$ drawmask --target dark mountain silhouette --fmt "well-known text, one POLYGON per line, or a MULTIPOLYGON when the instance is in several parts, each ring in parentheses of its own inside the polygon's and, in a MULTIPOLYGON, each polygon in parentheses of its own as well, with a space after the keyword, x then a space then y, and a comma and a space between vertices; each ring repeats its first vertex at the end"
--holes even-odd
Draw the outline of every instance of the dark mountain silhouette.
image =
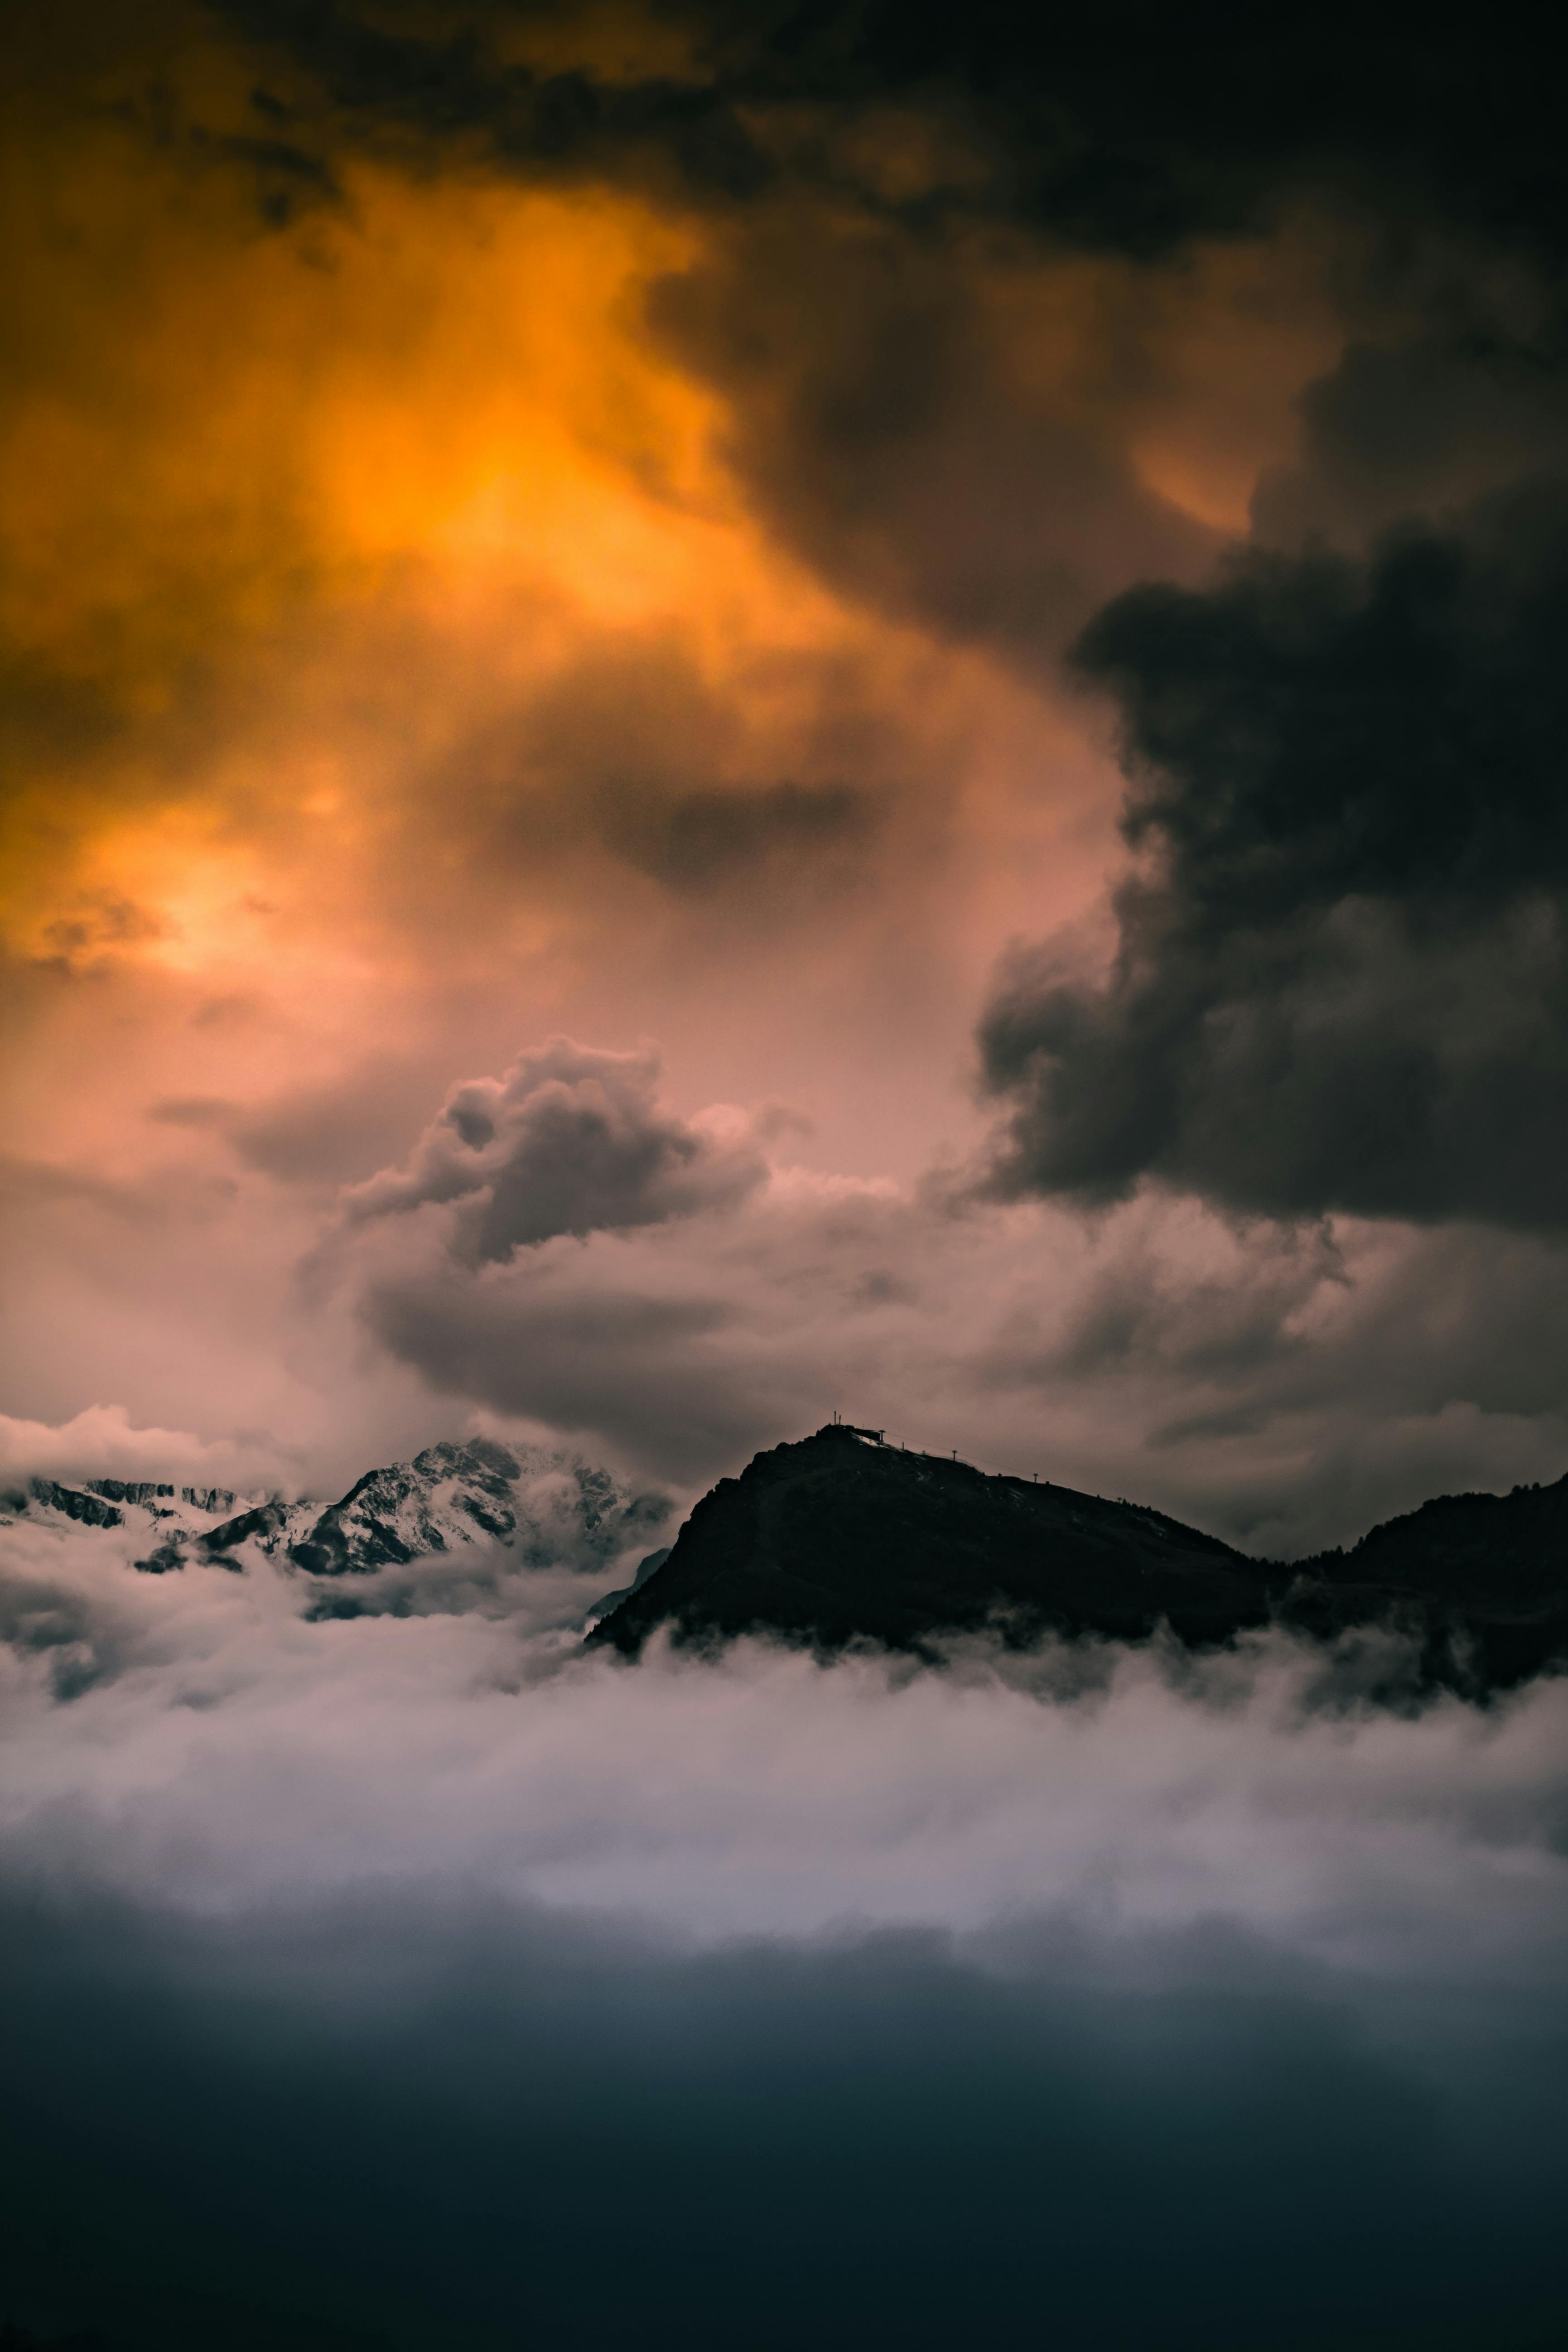
POLYGON ((1290 1622, 1326 1637, 1358 1623, 1392 1620, 1421 1632, 1428 1667, 1437 1676, 1494 1688, 1513 1685, 1568 1654, 1568 1476, 1551 1485, 1519 1486, 1505 1496, 1476 1492, 1434 1498, 1410 1513, 1376 1526, 1353 1547, 1296 1562, 1286 1612, 1290 1622), (1452 1667, 1452 1677, 1442 1673, 1445 1652, 1452 1667))
POLYGON ((1520 1682, 1568 1651, 1568 1478, 1549 1488, 1443 1498, 1375 1528, 1354 1548, 1291 1565, 1253 1559, 1155 1510, 886 1445, 878 1433, 835 1424, 757 1455, 739 1478, 721 1480, 695 1507, 666 1560, 594 1628, 587 1639, 634 1656, 660 1624, 683 1643, 712 1643, 749 1631, 776 1633, 831 1654, 859 1639, 928 1655, 942 1636, 994 1623, 1014 1643, 1049 1631, 1137 1641, 1164 1626, 1190 1647, 1209 1647, 1275 1621, 1327 1639, 1359 1625, 1394 1624, 1412 1634, 1424 1678, 1483 1691, 1520 1682))

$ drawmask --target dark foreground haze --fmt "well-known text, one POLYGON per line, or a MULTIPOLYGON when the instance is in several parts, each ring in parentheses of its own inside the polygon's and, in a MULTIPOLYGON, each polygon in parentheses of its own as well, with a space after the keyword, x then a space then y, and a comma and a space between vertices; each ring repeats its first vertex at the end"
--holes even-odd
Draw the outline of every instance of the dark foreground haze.
POLYGON ((4 1984, 20 2048, 7 2065, 7 2224, 26 2248, 11 2273, 13 2301, 101 2324, 111 2346, 364 2347, 854 2346, 1275 2348, 1545 2349, 1563 2343, 1560 1998, 1508 1986, 1506 2027, 1479 1986, 1425 1986, 1415 2015, 1408 1982, 1310 1964, 1218 1919, 1173 1935, 1116 1937, 1028 1917, 972 1945, 917 1927, 677 1954, 600 1924, 384 1888, 321 1906, 192 1923, 94 1906, 9 1908, 4 1984))

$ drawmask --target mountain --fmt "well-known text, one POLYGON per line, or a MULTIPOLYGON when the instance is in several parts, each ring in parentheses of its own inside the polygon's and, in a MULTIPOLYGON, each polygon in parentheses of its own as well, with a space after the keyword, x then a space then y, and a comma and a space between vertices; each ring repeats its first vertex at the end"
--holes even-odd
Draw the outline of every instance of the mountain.
POLYGON ((1445 1498, 1374 1529, 1352 1549, 1291 1565, 1254 1559, 1154 1510, 885 1445, 879 1433, 832 1423, 805 1439, 759 1454, 739 1478, 722 1480, 695 1507, 665 1561, 589 1631, 588 1641, 634 1657, 659 1625, 683 1643, 711 1643, 748 1631, 779 1634, 831 1654, 859 1639, 929 1655, 942 1636, 996 1623, 1008 1640, 1026 1641, 1045 1631, 1137 1641, 1164 1623, 1185 1644, 1206 1647, 1275 1621, 1328 1639, 1357 1627, 1394 1622, 1413 1635, 1425 1677, 1463 1687, 1498 1688, 1521 1680, 1568 1651, 1568 1478, 1550 1488, 1445 1498))
POLYGON ((595 1628, 589 1639, 634 1654, 656 1625, 668 1622, 686 1640, 724 1637, 752 1630, 784 1633, 834 1650, 859 1637, 917 1651, 936 1633, 978 1627, 1000 1611, 1025 1637, 1045 1626, 1138 1639, 1163 1617, 1187 1642, 1225 1639, 1241 1626, 1265 1623, 1287 1575, 1270 1574, 1222 1542, 1156 1512, 883 1444, 876 1434, 833 1423, 804 1440, 759 1454, 739 1478, 722 1479, 695 1507, 663 1565, 595 1628))
POLYGON ((218 1489, 97 1478, 78 1487, 38 1477, 3 1498, 10 1514, 120 1531, 137 1570, 162 1574, 210 1564, 239 1571, 254 1558, 266 1556, 319 1580, 364 1577, 445 1555, 503 1553, 514 1568, 563 1568, 605 1578, 635 1560, 658 1536, 670 1513, 667 1496, 630 1489, 605 1469, 563 1453, 479 1438, 464 1444, 438 1443, 407 1462, 369 1471, 339 1500, 330 1505, 218 1489))
POLYGON ((542 1448, 511 1447, 480 1437, 465 1444, 437 1444, 407 1463, 372 1471, 302 1530, 289 1530, 288 1554, 295 1565, 316 1576, 367 1572, 482 1544, 504 1546, 526 1567, 566 1566, 607 1571, 632 1544, 656 1536, 669 1513, 666 1496, 630 1491, 604 1468, 542 1448))
POLYGON ((1438 1497, 1373 1528, 1351 1549, 1296 1562, 1288 1608, 1291 1622, 1325 1638, 1352 1624, 1386 1618, 1419 1628, 1430 1660, 1447 1649, 1458 1668, 1456 1679, 1489 1687, 1509 1687, 1568 1654, 1568 1476, 1551 1485, 1519 1486, 1504 1496, 1478 1492, 1438 1497))
POLYGON ((599 1622, 642 1586, 669 1556, 670 1546, 664 1546, 645 1556, 637 1567, 631 1583, 601 1596, 589 1613, 592 1624, 599 1622))
POLYGON ((183 1567, 189 1557, 216 1559, 225 1566, 239 1565, 224 1555, 236 1540, 235 1506, 242 1500, 277 1511, 285 1507, 260 1497, 244 1497, 228 1489, 156 1482, 129 1482, 109 1477, 87 1481, 78 1486, 44 1477, 35 1477, 0 1496, 0 1510, 7 1518, 24 1515, 45 1521, 66 1519, 86 1528, 122 1530, 131 1539, 132 1550, 146 1550, 133 1564, 153 1573, 183 1567))
POLYGON ((763 1453, 701 1498, 670 1547, 658 1546, 670 1505, 574 1454, 482 1439, 431 1445, 411 1460, 370 1470, 336 1501, 323 1504, 200 1486, 99 1478, 77 1486, 40 1476, 0 1497, 0 1524, 18 1518, 149 1574, 273 1564, 303 1580, 310 1621, 430 1606, 468 1605, 476 1582, 534 1568, 580 1574, 597 1602, 566 1601, 566 1622, 588 1626, 587 1641, 633 1658, 660 1626, 683 1644, 709 1645, 748 1632, 778 1635, 830 1655, 858 1641, 933 1658, 950 1635, 990 1627, 1016 1644, 1047 1632, 1139 1642, 1162 1628, 1198 1649, 1276 1622, 1329 1643, 1370 1626, 1403 1631, 1420 1679, 1473 1693, 1510 1687, 1568 1655, 1568 1483, 1438 1498, 1373 1528, 1354 1546, 1289 1564, 1252 1558, 1156 1510, 884 1444, 879 1433, 835 1424, 763 1453))

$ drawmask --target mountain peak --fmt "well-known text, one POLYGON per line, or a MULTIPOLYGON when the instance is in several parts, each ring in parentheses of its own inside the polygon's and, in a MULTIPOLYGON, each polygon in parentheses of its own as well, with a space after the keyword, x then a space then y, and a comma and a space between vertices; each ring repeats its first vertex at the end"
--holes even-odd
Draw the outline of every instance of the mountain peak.
POLYGON ((938 1633, 976 1628, 1000 1614, 1021 1632, 1051 1626, 1136 1638, 1163 1618, 1186 1640, 1216 1639, 1268 1618, 1271 1594, 1285 1576, 1158 1512, 886 1444, 883 1433, 833 1422, 803 1439, 757 1454, 739 1478, 723 1480, 696 1507, 664 1565, 595 1628, 590 1639, 635 1654, 657 1623, 671 1622, 679 1639, 712 1639, 752 1630, 784 1633, 831 1650, 860 1638, 919 1651, 938 1633))
POLYGON ((991 1626, 1015 1641, 1047 1632, 1137 1642, 1164 1628, 1188 1645, 1207 1647, 1273 1622, 1330 1642, 1358 1628, 1394 1624, 1410 1637, 1423 1678, 1474 1691, 1512 1685, 1568 1653, 1568 1481, 1504 1496, 1446 1497, 1373 1529, 1353 1549, 1291 1565, 1254 1559, 1152 1508, 886 1444, 882 1433, 832 1422, 805 1439, 758 1454, 739 1477, 722 1480, 695 1507, 666 1559, 595 1625, 587 1639, 634 1657, 659 1626, 679 1643, 710 1643, 748 1633, 784 1637, 830 1654, 859 1641, 931 1656, 951 1635, 991 1626))
POLYGON ((411 1459, 369 1470, 332 1504, 105 1476, 75 1486, 38 1476, 8 1496, 12 1509, 130 1536, 135 1567, 157 1575, 204 1564, 240 1570, 259 1554, 318 1578, 370 1576, 421 1559, 488 1549, 510 1553, 521 1568, 567 1568, 605 1577, 650 1551, 670 1516, 667 1496, 637 1489, 575 1454, 479 1437, 434 1443, 411 1459))

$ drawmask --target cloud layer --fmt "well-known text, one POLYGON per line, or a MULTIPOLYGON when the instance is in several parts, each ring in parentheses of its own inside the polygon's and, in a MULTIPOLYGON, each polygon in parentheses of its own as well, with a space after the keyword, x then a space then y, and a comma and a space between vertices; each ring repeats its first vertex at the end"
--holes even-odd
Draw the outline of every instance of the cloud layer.
POLYGON ((739 2314, 760 2344, 785 2346, 816 2310, 831 2343, 883 2326, 935 2351, 962 2322, 1003 2343, 1037 2341, 1043 2294, 1064 2347, 1148 2341, 1293 2352, 1323 2343, 1350 2296, 1367 2347, 1454 2341, 1486 2311, 1495 2341, 1523 2346, 1554 2314, 1555 2123, 1548 2087, 1562 2018, 1563 1684, 1543 1684, 1488 1716, 1447 1700, 1409 1719, 1361 1711, 1354 1669, 1262 1642, 1206 1665, 1098 1648, 1004 1659, 966 1646, 943 1674, 738 1647, 721 1665, 585 1659, 562 1624, 569 1574, 527 1576, 457 1612, 306 1622, 307 1583, 266 1566, 140 1577, 82 1532, 8 1530, 5 1772, 0 1838, 7 2036, 7 2162, 33 2252, 15 2282, 28 2312, 112 2326, 128 2345, 207 2341, 219 2309, 235 2339, 346 2346, 355 2325, 394 2345, 512 2343, 520 2326, 579 2345, 732 2341, 739 2314), (126 2230, 94 2229, 90 2272, 51 2252, 79 2200, 126 2230), (58 1620, 73 1609, 87 1670, 58 1696, 58 1620), (1436 2269, 1417 2255, 1438 2217, 1458 2251, 1436 2269), (560 2233, 598 2245, 591 2270, 560 2264, 560 2233))

